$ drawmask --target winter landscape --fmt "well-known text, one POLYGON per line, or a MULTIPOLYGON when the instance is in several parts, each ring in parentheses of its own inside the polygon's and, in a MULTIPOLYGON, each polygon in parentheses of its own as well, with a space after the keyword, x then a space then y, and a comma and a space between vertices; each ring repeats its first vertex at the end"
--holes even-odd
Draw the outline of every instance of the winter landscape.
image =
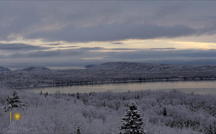
POLYGON ((216 0, 0 0, 0 134, 216 134, 216 7, 216 0))
MULTIPOLYGON (((11 88, 2 83, 0 93, 1 94, 0 103, 1 110, 0 116, 1 120, 0 125, 0 132, 3 134, 84 134, 118 134, 122 133, 129 134, 214 134, 216 131, 216 99, 214 94, 211 93, 216 89, 211 89, 212 92, 206 91, 205 95, 197 93, 195 89, 191 92, 183 93, 188 90, 184 89, 173 90, 178 87, 173 87, 170 91, 162 90, 154 91, 148 90, 142 91, 142 89, 135 91, 128 89, 128 91, 116 92, 117 88, 112 91, 103 90, 102 92, 98 89, 91 92, 87 91, 79 94, 79 90, 75 92, 61 93, 64 87, 49 85, 53 88, 59 89, 54 92, 46 92, 41 88, 30 87, 21 89, 11 88), (17 112, 22 114, 22 118, 19 120, 12 119, 10 122, 10 113, 17 113, 17 112), (134 111, 140 119, 133 118, 134 111), (134 123, 131 124, 130 120, 135 120, 134 123), (31 92, 33 89, 39 92, 31 92), (133 106, 137 109, 138 110, 133 110, 133 106)), ((175 68, 171 65, 159 65, 150 64, 151 68, 149 70, 149 64, 133 63, 120 63, 123 64, 127 64, 127 66, 119 66, 119 62, 116 63, 106 63, 101 65, 112 64, 113 66, 99 68, 96 66, 93 70, 97 72, 98 70, 106 74, 111 73, 110 69, 116 72, 127 71, 133 68, 135 73, 135 64, 138 71, 143 72, 147 67, 150 74, 152 68, 153 72, 157 72, 156 69, 162 72, 175 69, 175 72, 181 72, 182 67, 190 69, 190 66, 180 66, 176 65, 175 68)), ((25 86, 26 81, 22 79, 28 75, 29 80, 33 80, 37 82, 32 75, 37 73, 38 76, 48 76, 55 74, 58 70, 50 70, 43 68, 35 67, 28 70, 27 69, 11 71, 6 69, 0 73, 4 75, 14 73, 14 77, 9 79, 11 82, 18 81, 25 86), (19 77, 15 76, 19 73, 19 77), (47 73, 42 73, 44 71, 47 73)), ((195 68, 206 73, 212 71, 216 68, 213 66, 191 66, 189 77, 195 72, 195 68)), ((125 74, 129 80, 130 80, 129 74, 134 74, 130 72, 125 74)), ((86 86, 93 86, 92 84, 105 84, 103 83, 93 83, 86 86)), ((186 81, 183 79, 175 79, 175 81, 186 81)), ((76 70, 63 71, 65 72, 75 72, 76 70)), ((61 77, 63 76, 57 74, 55 78, 61 77)), ((196 79, 199 82, 206 79, 196 79)), ((166 83, 164 79, 158 79, 166 83)), ((66 85, 74 87, 76 85, 66 85)), ((148 81, 154 81, 152 78, 148 81)), ((134 81, 139 83, 143 81, 134 81)), ((78 70, 79 74, 82 70, 78 70)), ((132 82, 127 80, 127 83, 132 82)), ((211 87, 207 85, 206 88, 211 87)), ((131 86, 135 88, 137 86, 131 86)))

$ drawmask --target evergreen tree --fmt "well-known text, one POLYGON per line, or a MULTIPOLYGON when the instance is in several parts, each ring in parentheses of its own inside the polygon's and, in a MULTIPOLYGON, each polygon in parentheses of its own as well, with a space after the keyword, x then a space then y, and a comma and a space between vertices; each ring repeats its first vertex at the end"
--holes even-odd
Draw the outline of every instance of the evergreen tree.
POLYGON ((45 98, 48 96, 48 92, 47 92, 44 94, 45 98))
POLYGON ((76 134, 81 134, 80 129, 81 128, 77 128, 77 130, 76 134))
POLYGON ((76 93, 76 98, 79 99, 80 99, 80 94, 78 93, 76 93))
POLYGON ((137 109, 137 106, 134 104, 133 104, 129 106, 129 110, 127 112, 125 116, 122 120, 122 124, 123 123, 121 127, 121 131, 120 134, 145 134, 145 132, 144 132, 142 127, 143 123, 142 119, 137 109))
POLYGON ((40 95, 43 95, 42 89, 40 92, 40 95))
POLYGON ((163 109, 163 116, 167 116, 167 110, 165 106, 163 109))
POLYGON ((12 109, 17 108, 21 108, 25 106, 21 101, 19 96, 18 96, 16 92, 13 92, 12 96, 8 96, 6 100, 6 103, 4 107, 5 112, 11 111, 12 109))
POLYGON ((207 126, 209 127, 206 127, 204 131, 205 133, 206 134, 216 134, 216 121, 214 121, 210 123, 211 124, 207 126))

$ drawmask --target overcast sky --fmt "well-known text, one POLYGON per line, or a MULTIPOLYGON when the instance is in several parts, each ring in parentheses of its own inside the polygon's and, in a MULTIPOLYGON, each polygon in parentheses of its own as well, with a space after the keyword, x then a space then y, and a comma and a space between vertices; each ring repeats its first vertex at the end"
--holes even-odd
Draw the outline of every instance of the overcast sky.
POLYGON ((29 66, 60 66, 64 67, 73 66, 82 66, 87 64, 91 64, 112 61, 124 61, 145 62, 162 63, 195 64, 216 64, 216 2, 209 0, 185 0, 181 1, 175 0, 140 0, 136 1, 132 0, 66 0, 60 2, 57 0, 14 0, 7 1, 2 0, 0 3, 0 66, 16 67, 29 66))

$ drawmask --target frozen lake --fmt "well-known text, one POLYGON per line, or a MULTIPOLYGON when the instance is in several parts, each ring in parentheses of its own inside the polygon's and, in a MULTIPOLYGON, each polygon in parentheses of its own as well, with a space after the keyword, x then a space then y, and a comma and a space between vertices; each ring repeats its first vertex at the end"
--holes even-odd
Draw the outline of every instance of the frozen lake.
POLYGON ((147 90, 162 90, 167 91, 175 89, 178 90, 189 93, 194 92, 194 93, 203 94, 216 94, 216 81, 182 81, 178 82, 156 82, 136 83, 132 83, 114 84, 94 85, 71 86, 69 87, 55 87, 49 88, 33 89, 33 93, 34 92, 38 93, 42 91, 44 92, 53 93, 59 92, 64 93, 75 93, 80 92, 78 93, 98 92, 104 92, 108 91, 115 92, 136 91, 147 90))

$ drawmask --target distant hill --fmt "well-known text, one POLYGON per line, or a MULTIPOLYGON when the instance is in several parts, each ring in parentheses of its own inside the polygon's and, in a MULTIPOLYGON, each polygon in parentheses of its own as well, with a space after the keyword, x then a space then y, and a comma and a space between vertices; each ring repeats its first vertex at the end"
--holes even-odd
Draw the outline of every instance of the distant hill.
POLYGON ((184 65, 162 64, 141 63, 125 62, 108 62, 103 64, 95 65, 90 65, 86 67, 86 69, 67 70, 61 71, 63 70, 51 70, 45 67, 29 67, 21 70, 11 71, 4 75, 0 75, 0 80, 5 82, 9 87, 20 88, 36 87, 51 86, 65 86, 78 85, 93 84, 116 83, 140 82, 159 81, 179 81, 202 80, 216 80, 216 65, 184 65))
POLYGON ((216 71, 216 65, 185 65, 167 64, 163 64, 149 63, 145 63, 127 62, 108 62, 98 65, 92 65, 87 68, 90 70, 96 70, 113 71, 126 72, 131 73, 129 72, 139 73, 137 72, 148 73, 155 73, 170 72, 174 73, 179 72, 183 72, 187 71, 189 74, 189 72, 200 71, 216 71))
POLYGON ((97 66, 93 64, 89 64, 91 65, 86 65, 85 68, 91 68, 97 66))
POLYGON ((24 71, 39 71, 37 72, 44 71, 50 71, 50 69, 45 67, 28 67, 21 70, 24 71))
POLYGON ((10 71, 10 69, 5 67, 0 67, 0 72, 6 72, 10 71))
POLYGON ((87 69, 94 70, 108 70, 124 72, 135 72, 139 71, 146 72, 146 73, 151 71, 152 72, 164 71, 168 70, 179 69, 183 67, 184 66, 178 65, 162 64, 143 63, 127 62, 108 62, 98 65, 92 65, 87 69))

